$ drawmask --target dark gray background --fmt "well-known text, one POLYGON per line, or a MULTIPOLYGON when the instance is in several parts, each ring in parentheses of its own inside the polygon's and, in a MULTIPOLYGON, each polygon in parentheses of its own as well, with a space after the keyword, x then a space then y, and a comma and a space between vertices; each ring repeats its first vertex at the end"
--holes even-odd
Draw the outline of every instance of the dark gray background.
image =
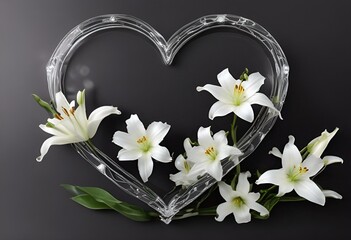
MULTIPOLYGON (((351 128, 349 123, 350 93, 349 63, 351 34, 349 29, 351 4, 347 1, 335 1, 328 3, 297 1, 286 3, 278 1, 73 1, 8 1, 0 0, 0 119, 1 123, 0 146, 1 159, 0 172, 0 239, 158 239, 231 238, 250 239, 261 237, 265 239, 280 239, 284 237, 326 239, 333 237, 340 239, 349 239, 350 190, 351 182, 349 177, 351 156, 349 148, 351 128), (283 147, 290 133, 297 138, 296 145, 302 147, 326 128, 332 131, 337 125, 340 129, 325 153, 340 156, 346 161, 343 165, 332 165, 315 180, 324 187, 335 190, 342 194, 344 199, 340 201, 328 199, 325 208, 311 203, 298 203, 282 204, 276 207, 267 221, 253 220, 250 224, 238 225, 229 217, 222 223, 218 223, 211 217, 192 218, 166 225, 160 222, 137 223, 110 212, 95 212, 82 208, 69 200, 69 194, 58 185, 62 183, 103 187, 122 199, 129 200, 128 196, 115 189, 114 185, 107 180, 87 164, 68 146, 52 148, 42 163, 35 163, 41 144, 48 136, 37 127, 47 117, 31 98, 31 92, 48 99, 45 71, 45 65, 60 40, 73 27, 85 19, 107 13, 123 13, 133 15, 149 23, 167 38, 181 26, 201 16, 214 13, 229 13, 244 16, 261 24, 277 39, 287 56, 291 68, 289 92, 283 111, 284 121, 278 121, 263 143, 242 165, 243 169, 250 170, 258 167, 262 171, 279 166, 279 162, 266 154, 274 146, 283 147)), ((165 68, 154 48, 140 36, 127 31, 102 33, 84 46, 72 60, 67 79, 73 85, 81 79, 93 80, 99 77, 99 91, 91 93, 92 105, 102 105, 114 103, 127 113, 123 118, 111 118, 105 121, 96 137, 98 142, 112 157, 118 152, 105 136, 123 125, 129 111, 138 113, 145 121, 160 120, 171 122, 173 131, 165 141, 166 146, 174 145, 174 151, 179 152, 184 137, 195 132, 199 124, 207 125, 211 123, 206 117, 208 108, 213 101, 205 93, 196 98, 189 92, 178 92, 201 84, 215 78, 216 74, 226 66, 230 67, 234 75, 240 74, 241 69, 248 66, 257 71, 265 71, 264 65, 266 61, 257 50, 257 46, 240 37, 225 33, 211 33, 188 44, 177 56, 173 66, 165 68), (161 92, 159 87, 179 94, 179 98, 167 98, 167 92, 161 92), (130 104, 125 108, 123 93, 127 91, 131 92, 130 104), (175 82, 176 78, 188 80, 184 86, 175 82), (151 79, 157 88, 143 84, 151 79), (198 101, 203 101, 195 111, 191 104, 198 106, 198 101), (252 51, 258 59, 250 59, 252 51), (174 111, 166 112, 168 104, 174 111), (83 67, 89 67, 89 73, 85 72, 83 67), (139 92, 141 86, 146 92, 139 92), (122 83, 113 80, 118 78, 122 83)), ((154 173, 153 182, 167 175, 164 165, 156 165, 160 174, 154 173)), ((218 119, 217 125, 226 123, 224 119, 218 119)), ((131 169, 136 166, 131 165, 125 167, 131 169)))

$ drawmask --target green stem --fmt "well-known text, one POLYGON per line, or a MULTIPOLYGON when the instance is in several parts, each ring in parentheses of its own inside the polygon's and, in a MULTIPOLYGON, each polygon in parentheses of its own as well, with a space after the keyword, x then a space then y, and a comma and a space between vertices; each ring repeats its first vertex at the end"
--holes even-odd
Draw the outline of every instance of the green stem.
POLYGON ((276 185, 273 186, 267 189, 262 191, 264 193, 262 194, 261 195, 257 202, 261 202, 265 197, 265 196, 277 187, 276 185))
POLYGON ((294 202, 301 201, 305 201, 307 200, 301 197, 290 197, 282 196, 284 197, 280 197, 279 202, 294 202))
POLYGON ((237 115, 235 114, 234 113, 233 121, 231 125, 231 135, 234 147, 237 143, 237 135, 236 137, 237 128, 236 123, 237 119, 237 115))
MULTIPOLYGON (((233 145, 234 147, 237 143, 237 124, 236 126, 237 120, 237 116, 238 115, 234 114, 233 119, 233 121, 231 125, 231 135, 233 143, 233 145)), ((236 173, 233 178, 231 182, 231 186, 233 190, 235 185, 236 185, 238 177, 241 171, 241 168, 239 162, 236 166, 236 173)))

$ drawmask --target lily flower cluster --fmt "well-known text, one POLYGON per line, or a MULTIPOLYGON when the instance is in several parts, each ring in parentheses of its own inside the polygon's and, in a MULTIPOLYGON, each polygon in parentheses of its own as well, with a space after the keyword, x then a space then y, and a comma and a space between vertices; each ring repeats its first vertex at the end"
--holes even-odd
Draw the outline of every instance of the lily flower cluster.
MULTIPOLYGON (((236 223, 246 223, 250 221, 252 216, 256 218, 267 218, 275 205, 286 200, 285 194, 295 191, 298 197, 289 197, 289 201, 299 201, 303 199, 324 206, 326 197, 341 199, 341 195, 334 191, 321 189, 314 181, 314 177, 322 172, 327 165, 334 163, 343 163, 341 157, 331 156, 321 157, 325 149, 338 130, 337 128, 331 133, 325 131, 300 151, 295 144, 295 138, 291 135, 282 153, 275 147, 269 153, 281 159, 283 168, 265 171, 262 175, 257 176, 256 185, 271 184, 275 186, 252 193, 253 185, 249 183, 250 172, 241 173, 239 159, 242 153, 236 145, 237 117, 248 122, 253 122, 254 118, 253 104, 257 104, 268 108, 281 118, 280 113, 269 98, 259 91, 266 79, 258 72, 249 74, 247 68, 237 80, 225 69, 216 76, 220 86, 208 84, 202 87, 197 87, 197 91, 207 91, 217 99, 210 109, 208 115, 211 120, 233 113, 233 122, 228 132, 221 130, 215 133, 211 133, 211 126, 198 128, 197 139, 194 143, 189 137, 184 140, 184 153, 178 155, 174 162, 178 172, 170 175, 170 180, 174 182, 176 186, 186 188, 197 182, 201 176, 208 174, 218 181, 219 192, 225 201, 212 209, 217 221, 223 221, 228 215, 233 214, 236 223), (224 178, 222 163, 224 159, 233 160, 236 166, 236 171, 232 179, 224 178), (230 132, 231 142, 229 143, 227 136, 230 132)), ((38 104, 54 116, 48 119, 46 124, 40 124, 40 128, 53 136, 43 142, 37 161, 41 161, 52 145, 59 145, 83 142, 92 145, 91 140, 96 133, 101 121, 109 115, 122 113, 115 107, 111 106, 98 107, 87 118, 85 102, 85 90, 77 92, 77 99, 78 107, 75 109, 75 100, 69 103, 62 92, 56 93, 54 106, 33 95, 38 104)), ((112 142, 120 147, 117 157, 119 161, 136 161, 140 176, 143 182, 147 182, 152 174, 155 161, 166 163, 172 162, 170 151, 165 147, 160 145, 170 130, 171 125, 161 122, 152 122, 146 128, 136 113, 126 120, 126 132, 116 131, 112 138, 112 142)), ((196 208, 185 209, 184 213, 180 212, 174 217, 179 219, 202 214, 198 207, 210 194, 206 194, 196 208)), ((86 202, 84 206, 89 207, 86 202)))

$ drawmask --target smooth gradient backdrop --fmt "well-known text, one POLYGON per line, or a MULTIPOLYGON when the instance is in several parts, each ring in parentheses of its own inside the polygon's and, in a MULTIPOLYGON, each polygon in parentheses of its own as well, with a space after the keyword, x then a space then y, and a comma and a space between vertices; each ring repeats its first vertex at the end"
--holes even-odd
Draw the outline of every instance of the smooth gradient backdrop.
MULTIPOLYGON (((77 239, 243 239, 279 239, 292 237, 302 239, 349 239, 351 184, 350 176, 351 162, 350 139, 351 135, 350 116, 350 79, 349 75, 351 47, 350 15, 351 3, 347 1, 262 1, 182 1, 147 0, 75 1, 32 1, 0 0, 0 224, 0 240, 77 239), (328 199, 324 207, 307 202, 281 204, 276 207, 267 221, 253 220, 250 224, 237 225, 231 216, 221 223, 217 223, 213 217, 191 218, 166 225, 159 221, 143 223, 134 222, 116 213, 91 211, 79 206, 69 199, 70 195, 58 185, 64 183, 105 188, 122 200, 136 202, 118 189, 83 160, 68 146, 53 147, 41 164, 35 161, 42 143, 48 136, 37 127, 48 117, 30 97, 34 92, 48 100, 45 66, 56 46, 66 33, 77 24, 91 17, 109 13, 121 13, 133 15, 149 23, 167 39, 181 26, 203 15, 218 13, 228 13, 243 16, 253 20, 265 27, 277 40, 286 54, 290 67, 289 88, 282 114, 285 120, 278 122, 259 147, 242 165, 243 170, 279 168, 279 160, 267 154, 272 147, 284 148, 290 134, 296 136, 296 144, 301 148, 325 129, 332 130, 336 127, 341 128, 324 153, 343 157, 344 165, 331 165, 315 180, 326 189, 332 189, 343 195, 343 200, 328 199)), ((173 65, 169 67, 162 64, 159 54, 146 39, 137 34, 122 30, 102 33, 88 41, 73 57, 67 73, 67 90, 75 91, 82 88, 97 89, 89 91, 90 107, 111 104, 118 106, 127 114, 120 118, 114 117, 105 120, 96 138, 96 143, 113 158, 118 150, 111 142, 110 135, 117 129, 123 129, 125 120, 130 113, 137 112, 147 124, 156 119, 172 123, 172 131, 165 141, 165 145, 172 146, 175 152, 181 152, 183 138, 191 134, 195 135, 198 126, 213 124, 207 118, 207 111, 214 100, 204 93, 196 94, 194 88, 209 81, 216 82, 216 74, 227 66, 236 77, 244 67, 269 75, 266 58, 258 45, 243 36, 221 31, 214 31, 199 37, 185 46, 176 57, 173 65)), ((170 181, 162 182, 175 169, 158 163, 150 184, 161 182, 155 189, 160 192, 170 185, 170 181)), ((216 120, 217 129, 231 121, 225 118, 216 120)), ((135 161, 124 165, 129 171, 135 171, 135 161)))

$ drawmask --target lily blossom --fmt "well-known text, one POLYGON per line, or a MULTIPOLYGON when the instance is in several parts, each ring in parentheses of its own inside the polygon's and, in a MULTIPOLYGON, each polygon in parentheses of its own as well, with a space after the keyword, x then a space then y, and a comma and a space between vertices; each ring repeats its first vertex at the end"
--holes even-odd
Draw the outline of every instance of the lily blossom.
POLYGON ((339 128, 335 128, 335 130, 334 131, 330 133, 326 130, 322 132, 320 136, 314 139, 307 145, 307 149, 309 153, 314 155, 317 157, 321 157, 321 156, 329 143, 331 140, 335 135, 338 132, 339 128))
POLYGON ((247 178, 252 175, 248 172, 245 173, 239 173, 238 183, 235 190, 232 189, 230 185, 228 185, 223 182, 218 182, 219 189, 221 196, 227 201, 217 206, 216 210, 218 217, 215 219, 218 221, 223 221, 225 217, 232 213, 233 213, 236 223, 246 223, 251 221, 250 208, 260 213, 261 217, 269 214, 269 211, 263 206, 256 201, 261 197, 259 193, 250 192, 250 184, 247 178))
POLYGON ((136 114, 132 114, 130 118, 126 121, 128 133, 120 131, 115 132, 113 139, 113 143, 122 147, 117 156, 120 161, 138 160, 138 167, 139 173, 143 181, 146 183, 153 170, 153 163, 152 158, 158 161, 166 163, 172 161, 170 154, 167 148, 159 145, 170 129, 170 125, 160 122, 152 122, 146 129, 136 114))
MULTIPOLYGON (((170 174, 170 180, 172 180, 176 185, 177 186, 181 185, 185 187, 188 186, 197 181, 197 176, 189 174, 194 164, 194 163, 186 159, 185 158, 181 153, 176 159, 175 161, 175 165, 179 172, 175 174, 170 174)), ((184 142, 184 146, 186 153, 186 155, 188 155, 192 148, 189 137, 184 142)))
POLYGON ((242 153, 238 148, 228 145, 226 134, 223 130, 218 132, 212 136, 210 131, 210 127, 205 128, 201 126, 198 131, 198 140, 199 146, 195 146, 188 153, 188 161, 194 162, 194 165, 191 169, 189 175, 192 176, 198 176, 207 173, 209 174, 218 181, 222 180, 223 172, 221 161, 228 157, 232 157, 235 155, 241 155, 242 153))
POLYGON ((88 119, 86 115, 85 96, 85 90, 77 92, 77 100, 78 106, 75 110, 75 100, 69 103, 64 95, 61 91, 55 94, 56 108, 56 113, 53 118, 48 119, 46 124, 41 124, 39 127, 44 131, 54 136, 51 137, 44 141, 40 149, 41 155, 36 159, 40 163, 52 145, 61 145, 82 142, 87 141, 95 135, 99 125, 104 118, 112 114, 120 114, 120 111, 116 107, 110 106, 105 106, 97 108, 90 115, 88 119))
POLYGON ((220 86, 208 84, 202 87, 197 87, 197 91, 207 91, 215 97, 218 101, 211 106, 209 113, 209 117, 212 121, 215 117, 224 116, 232 112, 244 120, 250 122, 254 121, 254 113, 251 104, 257 104, 268 107, 278 113, 281 118, 280 113, 274 106, 270 99, 262 93, 257 92, 264 83, 265 78, 258 72, 250 74, 247 80, 237 80, 230 74, 228 68, 219 73, 217 76, 220 86))
POLYGON ((279 186, 279 191, 277 195, 279 197, 294 190, 299 196, 320 205, 325 205, 325 196, 322 191, 310 178, 318 173, 323 168, 324 164, 322 160, 314 155, 310 155, 302 162, 302 157, 298 149, 294 144, 295 139, 293 136, 289 136, 289 141, 286 145, 282 154, 278 153, 277 149, 272 150, 273 154, 277 156, 281 156, 282 162, 282 169, 270 170, 262 174, 256 182, 256 184, 261 184, 270 183, 279 186))

